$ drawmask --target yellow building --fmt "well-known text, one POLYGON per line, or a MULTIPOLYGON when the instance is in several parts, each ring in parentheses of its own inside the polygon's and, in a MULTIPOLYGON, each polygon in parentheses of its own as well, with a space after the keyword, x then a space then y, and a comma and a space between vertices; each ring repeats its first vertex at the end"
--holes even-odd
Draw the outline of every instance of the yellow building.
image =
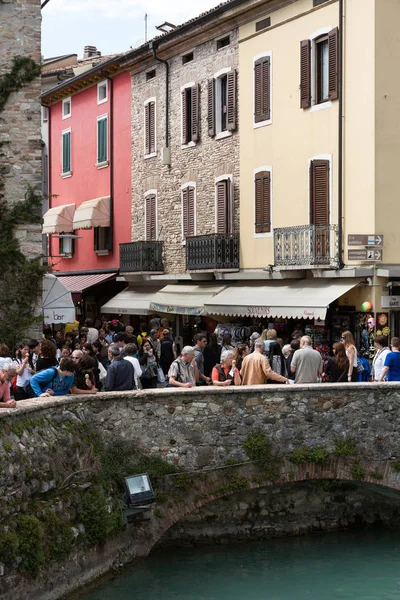
MULTIPOLYGON (((400 57, 400 40, 398 34, 400 4, 399 0, 297 0, 289 2, 265 0, 262 4, 266 14, 239 27, 240 226, 241 274, 268 272, 270 278, 302 278, 306 287, 307 281, 324 278, 328 287, 335 281, 353 278, 354 288, 339 300, 339 307, 352 306, 358 312, 365 301, 371 302, 375 313, 387 310, 397 302, 387 297, 400 275, 400 250, 397 243, 400 206, 398 200, 397 177, 400 143, 400 78, 396 75, 400 57)), ((400 334, 400 319, 392 313, 392 333, 400 334)))

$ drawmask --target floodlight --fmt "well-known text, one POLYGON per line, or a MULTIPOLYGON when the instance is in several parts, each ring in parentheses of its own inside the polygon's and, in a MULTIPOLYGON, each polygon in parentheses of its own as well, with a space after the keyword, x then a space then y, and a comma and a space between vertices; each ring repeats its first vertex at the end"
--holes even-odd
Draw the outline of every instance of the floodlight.
POLYGON ((155 497, 149 477, 146 473, 142 474, 125 477, 125 483, 128 499, 128 505, 133 506, 145 505, 154 502, 155 497))

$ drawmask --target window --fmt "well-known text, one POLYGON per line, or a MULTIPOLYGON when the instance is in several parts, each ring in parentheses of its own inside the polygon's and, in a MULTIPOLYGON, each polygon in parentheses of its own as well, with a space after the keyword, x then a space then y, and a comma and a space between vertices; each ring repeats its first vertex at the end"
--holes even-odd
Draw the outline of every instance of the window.
MULTIPOLYGON (((64 257, 65 258, 70 258, 73 256, 74 252, 74 242, 75 242, 74 238, 69 237, 61 238, 60 236, 59 241, 59 255, 64 257)), ((60 234, 63 235, 65 234, 60 234)))
POLYGON ((155 100, 150 100, 145 103, 145 156, 155 156, 156 152, 156 120, 155 122, 156 114, 156 107, 155 100))
POLYGON ((271 18, 269 17, 266 18, 260 21, 256 22, 255 28, 257 32, 269 27, 270 27, 271 23, 271 18))
POLYGON ((266 170, 255 173, 255 234, 271 233, 271 172, 266 170))
POLYGON ((217 41, 217 50, 221 49, 229 45, 230 45, 230 36, 227 36, 218 40, 217 41))
POLYGON ((233 206, 232 179, 229 177, 225 177, 216 182, 216 232, 222 234, 229 234, 233 233, 233 206))
POLYGON ((44 122, 48 122, 49 110, 49 108, 45 106, 42 106, 42 121, 44 122))
POLYGON ((62 133, 62 174, 71 174, 71 131, 67 130, 62 133))
POLYGON ((339 48, 338 44, 339 38, 339 29, 335 28, 330 30, 327 34, 320 35, 312 41, 308 40, 301 41, 301 65, 300 84, 301 108, 308 108, 314 105, 322 104, 326 102, 338 99, 339 91, 338 74, 339 76, 339 48))
POLYGON ((97 119, 97 166, 108 162, 108 120, 107 116, 102 116, 97 119))
POLYGON ((315 159, 310 161, 310 224, 318 226, 329 226, 329 214, 330 194, 329 183, 330 161, 326 160, 315 159))
POLYGON ((156 77, 156 70, 154 69, 152 70, 147 72, 146 75, 146 80, 148 81, 156 77))
POLYGON ((97 103, 100 104, 106 102, 108 99, 108 84, 107 80, 102 82, 98 83, 97 90, 98 97, 97 98, 97 103))
POLYGON ((112 231, 111 227, 93 227, 94 235, 94 249, 97 254, 108 255, 112 249, 112 231))
POLYGON ((236 128, 236 70, 228 70, 218 75, 208 82, 208 130, 210 137, 225 132, 233 132, 236 128))
POLYGON ((183 65, 188 63, 189 62, 193 61, 194 57, 193 52, 190 52, 183 56, 182 57, 182 63, 183 65))
POLYGON ((153 241, 157 240, 157 197, 155 193, 149 193, 145 198, 145 213, 146 235, 146 241, 153 241))
POLYGON ((198 84, 193 86, 187 87, 182 90, 182 144, 187 144, 191 142, 197 142, 199 139, 199 102, 200 92, 198 84))
POLYGON ((189 184, 182 188, 182 230, 183 238, 195 235, 195 222, 196 218, 195 211, 195 196, 196 192, 194 184, 189 184))
POLYGON ((271 55, 266 55, 255 60, 254 65, 254 123, 260 123, 271 122, 271 99, 272 95, 271 76, 271 55))
POLYGON ((71 115, 71 99, 70 97, 65 99, 62 102, 62 119, 65 119, 70 117, 71 115))

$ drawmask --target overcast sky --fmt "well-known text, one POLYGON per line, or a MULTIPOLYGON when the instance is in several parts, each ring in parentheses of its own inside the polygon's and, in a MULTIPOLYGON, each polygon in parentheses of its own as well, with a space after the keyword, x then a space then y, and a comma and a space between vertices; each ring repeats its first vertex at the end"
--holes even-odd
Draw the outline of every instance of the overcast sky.
POLYGON ((160 33, 154 27, 166 21, 177 25, 219 4, 221 0, 52 0, 42 9, 42 53, 46 58, 76 52, 81 59, 84 45, 94 45, 104 54, 112 54, 126 51, 144 42, 144 15, 148 13, 148 39, 160 33))

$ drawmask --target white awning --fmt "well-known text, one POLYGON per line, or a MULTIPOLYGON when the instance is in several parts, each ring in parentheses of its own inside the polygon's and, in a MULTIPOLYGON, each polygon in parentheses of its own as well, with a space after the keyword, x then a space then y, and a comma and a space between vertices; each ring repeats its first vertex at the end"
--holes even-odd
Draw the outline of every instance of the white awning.
POLYGON ((201 315, 206 314, 204 307, 214 296, 225 289, 226 285, 222 286, 204 285, 167 285, 158 292, 151 303, 150 307, 152 311, 186 315, 201 315))
POLYGON ((155 297, 160 288, 159 286, 155 288, 145 287, 128 288, 118 294, 101 307, 101 312, 109 314, 122 314, 143 315, 147 315, 151 313, 150 304, 155 297))
POLYGON ((75 309, 71 294, 69 291, 58 278, 50 274, 45 274, 43 281, 43 291, 42 300, 43 318, 45 324, 58 324, 75 323, 76 318, 75 313, 75 309))
POLYGON ((76 210, 73 220, 73 229, 88 229, 96 227, 110 227, 110 196, 107 196, 83 202, 76 210))
POLYGON ((43 217, 43 225, 42 234, 68 233, 73 232, 73 222, 75 210, 75 204, 69 204, 65 205, 57 206, 48 210, 43 217))
POLYGON ((290 283, 280 282, 257 283, 245 285, 232 285, 208 301, 205 305, 206 314, 216 315, 261 317, 325 319, 327 309, 332 302, 359 284, 362 279, 342 279, 338 280, 314 279, 312 280, 295 280, 290 283))

